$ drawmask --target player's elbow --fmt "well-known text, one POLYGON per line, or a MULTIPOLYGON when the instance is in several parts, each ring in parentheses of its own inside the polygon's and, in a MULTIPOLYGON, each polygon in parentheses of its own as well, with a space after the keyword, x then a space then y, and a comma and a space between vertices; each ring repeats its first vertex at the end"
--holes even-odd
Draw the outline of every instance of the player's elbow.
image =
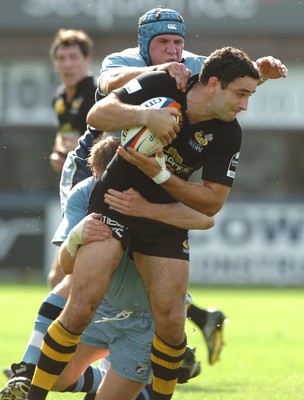
POLYGON ((105 85, 104 84, 105 88, 105 93, 108 94, 112 92, 114 90, 118 88, 116 87, 120 87, 119 86, 116 81, 115 79, 108 79, 105 85))
POLYGON ((222 203, 215 202, 215 203, 209 205, 203 212, 209 217, 213 217, 219 212, 222 207, 222 203))
POLYGON ((205 229, 209 229, 214 227, 215 225, 215 218, 213 217, 209 217, 208 220, 207 224, 207 228, 205 229))
POLYGON ((86 120, 87 124, 94 128, 98 129, 98 121, 97 112, 93 106, 89 111, 87 115, 86 120))

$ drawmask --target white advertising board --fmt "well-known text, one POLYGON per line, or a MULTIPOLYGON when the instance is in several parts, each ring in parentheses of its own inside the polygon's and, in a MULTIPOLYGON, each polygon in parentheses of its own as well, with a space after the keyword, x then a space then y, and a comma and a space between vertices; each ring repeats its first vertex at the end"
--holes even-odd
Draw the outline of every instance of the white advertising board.
MULTIPOLYGON (((53 70, 50 62, 20 61, 0 63, 0 124, 8 124, 33 126, 38 125, 52 126, 56 124, 55 116, 51 105, 52 99, 58 80, 53 70)), ((288 79, 273 80, 262 85, 250 99, 248 111, 239 113, 238 119, 244 128, 271 129, 304 129, 304 115, 303 111, 304 95, 304 80, 302 67, 295 64, 288 65, 289 69, 288 79)), ((93 67, 93 71, 98 77, 99 64, 97 61, 93 67)))
POLYGON ((289 202, 228 202, 216 217, 216 226, 208 231, 190 231, 190 279, 191 283, 229 285, 276 285, 281 286, 304 285, 304 204, 289 202))

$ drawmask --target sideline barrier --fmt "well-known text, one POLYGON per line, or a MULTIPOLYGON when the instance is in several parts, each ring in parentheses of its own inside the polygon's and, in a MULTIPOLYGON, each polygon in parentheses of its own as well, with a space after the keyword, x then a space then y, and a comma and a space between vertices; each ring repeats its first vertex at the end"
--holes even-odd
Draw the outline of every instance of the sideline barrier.
MULTIPOLYGON (((217 216, 215 227, 207 231, 190 231, 190 283, 194 284, 240 286, 247 285, 304 286, 304 201, 256 201, 228 201, 217 216)), ((56 248, 51 243, 51 239, 61 218, 59 199, 52 193, 26 195, 15 192, 15 194, 0 195, 0 274, 10 274, 35 273, 45 277, 52 263, 56 248)))

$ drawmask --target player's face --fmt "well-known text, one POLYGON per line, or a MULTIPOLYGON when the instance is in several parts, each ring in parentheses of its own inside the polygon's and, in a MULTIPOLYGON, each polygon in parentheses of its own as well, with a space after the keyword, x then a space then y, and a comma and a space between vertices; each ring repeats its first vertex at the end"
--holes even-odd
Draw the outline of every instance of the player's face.
POLYGON ((212 110, 215 116, 219 119, 228 122, 234 120, 239 112, 247 110, 248 106, 249 98, 256 90, 257 82, 255 79, 248 77, 244 77, 236 79, 228 85, 226 89, 221 89, 219 81, 211 103, 212 105, 212 110))
POLYGON ((182 58, 182 53, 184 46, 184 40, 182 37, 175 35, 159 35, 152 39, 149 48, 149 52, 151 63, 152 65, 156 65, 171 62, 180 62, 182 58))
POLYGON ((69 87, 74 86, 85 77, 88 76, 90 68, 91 62, 91 57, 84 57, 78 45, 76 44, 69 46, 59 46, 56 52, 54 63, 55 68, 64 84, 69 87))

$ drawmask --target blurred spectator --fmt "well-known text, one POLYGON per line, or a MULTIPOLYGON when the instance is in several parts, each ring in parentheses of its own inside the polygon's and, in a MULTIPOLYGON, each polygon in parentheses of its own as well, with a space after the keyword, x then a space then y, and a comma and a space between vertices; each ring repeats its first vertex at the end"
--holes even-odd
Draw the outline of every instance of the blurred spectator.
MULTIPOLYGON (((53 101, 53 106, 58 119, 58 128, 52 152, 49 158, 52 169, 60 175, 65 160, 69 151, 74 150, 78 143, 78 139, 86 129, 86 115, 95 102, 96 82, 91 72, 93 41, 85 32, 79 30, 63 29, 59 29, 50 48, 50 54, 54 67, 63 82, 58 88, 55 93, 53 101)), ((48 284, 53 288, 59 283, 64 276, 58 263, 57 253, 48 276, 48 284)))
POLYGON ((61 173, 62 168, 68 152, 75 149, 78 143, 78 139, 86 129, 86 115, 95 102, 96 82, 91 72, 93 41, 85 32, 78 30, 64 29, 60 29, 56 35, 50 49, 50 54, 54 67, 62 82, 56 91, 53 101, 53 106, 58 119, 58 129, 50 158, 50 164, 55 172, 61 173))

